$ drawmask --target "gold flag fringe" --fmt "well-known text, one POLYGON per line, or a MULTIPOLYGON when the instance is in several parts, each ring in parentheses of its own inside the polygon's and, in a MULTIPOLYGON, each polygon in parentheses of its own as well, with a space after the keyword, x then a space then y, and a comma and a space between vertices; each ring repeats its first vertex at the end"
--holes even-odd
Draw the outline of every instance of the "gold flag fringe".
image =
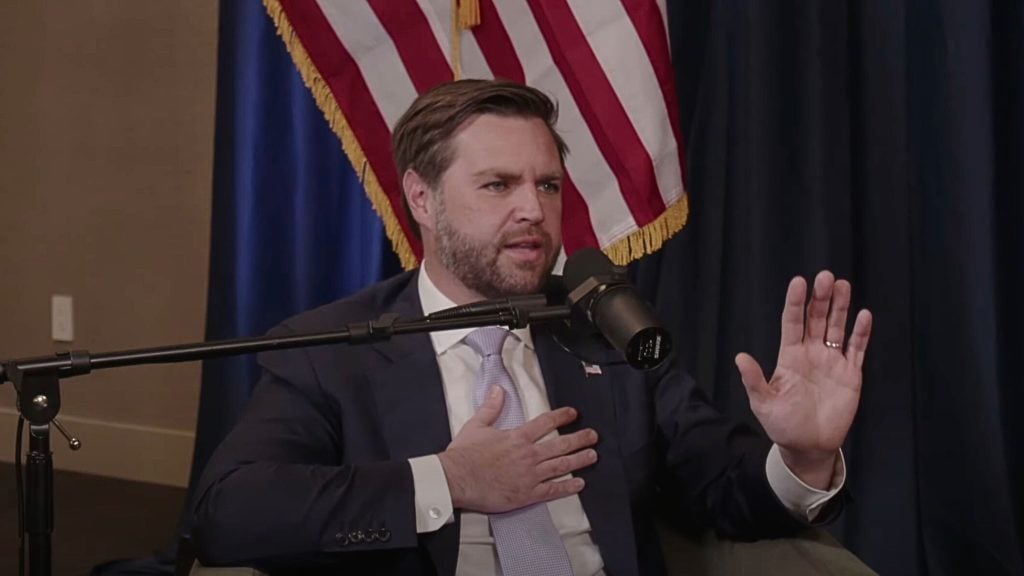
POLYGON ((418 262, 411 245, 373 169, 369 164, 365 154, 330 89, 316 68, 295 32, 278 0, 262 0, 266 9, 302 77, 304 83, 314 96, 315 101, 338 138, 355 171, 362 175, 361 180, 366 193, 384 225, 386 234, 403 267, 407 270, 417 267, 418 262))
POLYGON ((665 212, 643 227, 633 232, 603 250, 615 264, 624 266, 630 262, 660 249, 664 243, 682 229, 687 222, 689 210, 688 197, 685 193, 676 203, 668 207, 665 212))

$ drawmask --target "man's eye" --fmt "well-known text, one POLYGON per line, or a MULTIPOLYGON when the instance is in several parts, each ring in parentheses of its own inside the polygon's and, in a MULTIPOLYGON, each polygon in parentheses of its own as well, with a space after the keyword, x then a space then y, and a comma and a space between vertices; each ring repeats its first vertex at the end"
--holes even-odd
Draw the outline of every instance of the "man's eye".
POLYGON ((503 191, 507 189, 507 183, 500 181, 493 181, 495 182, 490 182, 484 185, 485 188, 492 191, 499 192, 503 191))
POLYGON ((558 194, 561 190, 561 184, 554 182, 547 182, 549 183, 544 183, 539 186, 540 190, 547 193, 552 194, 558 194))

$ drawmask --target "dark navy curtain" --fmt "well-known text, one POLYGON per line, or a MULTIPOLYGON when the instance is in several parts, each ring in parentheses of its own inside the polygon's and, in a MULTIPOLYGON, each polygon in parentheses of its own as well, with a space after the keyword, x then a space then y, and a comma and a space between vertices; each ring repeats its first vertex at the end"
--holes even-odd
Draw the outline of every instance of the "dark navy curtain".
POLYGON ((771 371, 779 344, 779 316, 788 279, 827 267, 853 281, 856 305, 873 309, 875 321, 860 410, 846 448, 852 502, 834 528, 843 543, 883 575, 1024 575, 1024 385, 1020 363, 1024 355, 1024 4, 1021 0, 766 0, 671 0, 667 7, 688 151, 691 214, 688 226, 658 254, 633 267, 639 284, 672 325, 693 373, 723 411, 753 421, 733 360, 738 351, 750 351, 771 371))

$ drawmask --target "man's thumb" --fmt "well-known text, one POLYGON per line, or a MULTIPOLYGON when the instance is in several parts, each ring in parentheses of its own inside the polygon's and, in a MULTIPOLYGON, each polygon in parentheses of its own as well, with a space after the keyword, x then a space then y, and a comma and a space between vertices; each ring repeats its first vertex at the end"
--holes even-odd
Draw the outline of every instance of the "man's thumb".
POLYGON ((500 415, 504 404, 504 389, 498 385, 492 385, 487 394, 483 402, 473 417, 477 424, 484 426, 489 426, 493 425, 500 415))

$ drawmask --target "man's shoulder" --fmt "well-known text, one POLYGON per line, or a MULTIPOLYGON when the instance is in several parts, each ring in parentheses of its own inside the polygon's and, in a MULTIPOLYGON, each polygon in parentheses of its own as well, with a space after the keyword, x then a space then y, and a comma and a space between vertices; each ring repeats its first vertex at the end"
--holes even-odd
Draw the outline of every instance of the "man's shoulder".
POLYGON ((282 332, 305 333, 338 329, 348 323, 372 320, 387 312, 403 309, 418 314, 419 302, 416 280, 416 270, 401 273, 367 287, 354 294, 306 311, 287 319, 270 332, 282 332))

